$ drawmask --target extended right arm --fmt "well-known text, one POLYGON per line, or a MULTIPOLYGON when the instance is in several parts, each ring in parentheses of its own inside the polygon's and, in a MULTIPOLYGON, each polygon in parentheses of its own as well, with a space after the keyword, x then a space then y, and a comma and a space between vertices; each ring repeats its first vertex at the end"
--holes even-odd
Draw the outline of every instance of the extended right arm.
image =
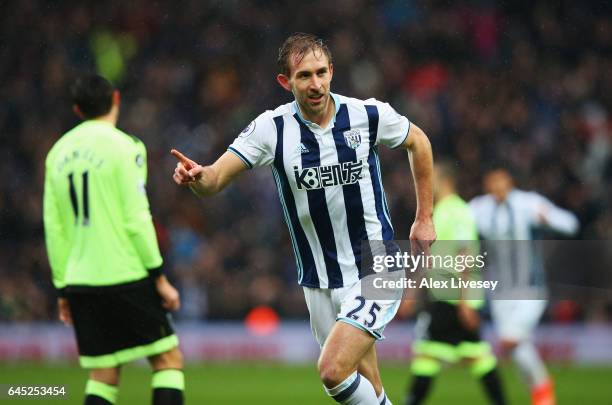
POLYGON ((173 176, 174 181, 180 185, 188 185, 193 192, 199 197, 210 196, 216 194, 225 188, 234 178, 247 169, 247 167, 241 159, 232 152, 225 152, 214 164, 207 166, 202 166, 185 156, 174 148, 171 152, 179 161, 173 176))
POLYGON ((197 196, 202 197, 215 195, 221 191, 241 173, 248 169, 272 164, 275 154, 275 144, 277 136, 275 124, 269 111, 263 113, 248 125, 236 138, 225 153, 218 158, 212 165, 202 166, 184 155, 176 149, 172 149, 171 153, 178 161, 173 177, 176 184, 183 185, 188 185, 197 196))
POLYGON ((571 212, 561 208, 552 203, 550 200, 536 193, 533 193, 535 216, 538 224, 565 235, 570 236, 575 235, 579 229, 579 222, 576 216, 571 212))

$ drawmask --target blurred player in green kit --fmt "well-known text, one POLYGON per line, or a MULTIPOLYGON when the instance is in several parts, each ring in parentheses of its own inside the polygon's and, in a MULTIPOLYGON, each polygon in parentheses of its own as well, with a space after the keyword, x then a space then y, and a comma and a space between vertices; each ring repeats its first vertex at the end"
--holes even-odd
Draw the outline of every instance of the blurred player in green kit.
POLYGON ((71 88, 74 112, 84 121, 62 136, 53 146, 46 159, 44 197, 44 221, 47 250, 54 284, 58 292, 59 317, 66 324, 74 327, 82 367, 90 370, 84 401, 86 405, 113 405, 117 399, 120 368, 124 363, 140 358, 148 358, 152 368, 153 405, 183 404, 184 379, 182 355, 167 311, 177 309, 180 304, 179 294, 161 272, 162 261, 146 195, 147 159, 145 146, 141 141, 116 129, 120 100, 119 94, 106 79, 94 74, 77 79, 71 88))
MULTIPOLYGON (((458 291, 455 296, 447 290, 434 291, 429 290, 429 303, 419 315, 416 327, 416 340, 413 346, 414 357, 411 366, 413 377, 406 404, 411 405, 423 404, 430 390, 433 380, 440 372, 444 363, 452 364, 460 361, 467 365, 474 377, 480 380, 491 404, 505 404, 504 398, 496 367, 497 362, 488 343, 481 340, 479 330, 479 310, 484 303, 482 291, 458 291)), ((475 221, 468 205, 456 192, 455 167, 448 162, 435 164, 434 185, 435 203, 433 217, 438 242, 432 246, 432 254, 473 255, 478 254, 478 235, 475 221)), ((406 313, 411 305, 408 300, 402 312, 406 313)), ((467 270, 462 276, 469 277, 467 270)))

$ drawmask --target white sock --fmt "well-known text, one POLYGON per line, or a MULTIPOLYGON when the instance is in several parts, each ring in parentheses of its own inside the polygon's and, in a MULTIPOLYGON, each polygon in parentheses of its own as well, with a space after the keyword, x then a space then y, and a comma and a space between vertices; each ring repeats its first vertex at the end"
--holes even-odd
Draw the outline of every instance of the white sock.
POLYGON ((330 388, 325 387, 326 393, 339 403, 347 405, 374 405, 379 404, 374 388, 368 379, 367 379, 356 371, 336 387, 330 388))
POLYGON ((386 395, 386 394, 383 387, 381 394, 378 397, 378 399, 379 405, 392 405, 391 401, 389 399, 386 395))
POLYGON ((548 380, 548 374, 545 366, 532 341, 523 341, 513 350, 513 357, 519 368, 531 387, 538 386, 548 380))

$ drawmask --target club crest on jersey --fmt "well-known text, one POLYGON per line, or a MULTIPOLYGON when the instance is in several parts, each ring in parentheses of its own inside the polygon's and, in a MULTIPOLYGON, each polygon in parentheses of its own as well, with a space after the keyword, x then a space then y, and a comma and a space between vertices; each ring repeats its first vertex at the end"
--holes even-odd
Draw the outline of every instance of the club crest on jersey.
POLYGON ((312 190, 340 185, 355 184, 362 178, 363 164, 363 160, 353 162, 345 162, 331 165, 308 168, 301 169, 297 166, 294 166, 294 174, 297 188, 300 190, 312 190))
POLYGON ((353 149, 357 149, 360 146, 361 142, 361 134, 359 130, 360 129, 354 129, 343 132, 344 137, 346 145, 353 149))

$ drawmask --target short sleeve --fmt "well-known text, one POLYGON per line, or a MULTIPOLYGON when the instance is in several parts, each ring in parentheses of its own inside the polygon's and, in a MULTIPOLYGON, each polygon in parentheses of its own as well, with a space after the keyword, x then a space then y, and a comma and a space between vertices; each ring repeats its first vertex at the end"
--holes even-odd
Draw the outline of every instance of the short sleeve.
POLYGON ((535 192, 529 192, 525 194, 529 211, 531 224, 534 226, 545 226, 554 231, 570 236, 575 234, 579 228, 579 222, 577 218, 572 212, 558 207, 545 197, 535 192))
POLYGON ((476 216, 476 215, 481 207, 482 200, 479 195, 478 197, 475 197, 468 202, 468 205, 472 213, 476 216))
POLYGON ((275 126, 269 112, 260 115, 245 128, 228 148, 228 150, 238 156, 245 164, 249 168, 264 166, 270 165, 274 160, 274 150, 273 145, 275 144, 276 132, 275 126))
POLYGON ((411 123, 406 117, 400 114, 387 103, 385 103, 372 99, 378 110, 379 116, 378 131, 376 145, 381 144, 391 148, 395 148, 399 146, 404 142, 408 135, 411 123))
POLYGON ((554 207, 552 203, 541 195, 535 192, 526 192, 523 199, 525 208, 526 208, 529 216, 530 224, 533 226, 537 225, 539 221, 538 217, 538 213, 547 211, 554 207))
POLYGON ((486 205, 486 196, 478 196, 471 200, 468 204, 471 212, 475 221, 478 233, 485 235, 488 233, 490 221, 487 223, 487 217, 486 213, 488 212, 486 205))

